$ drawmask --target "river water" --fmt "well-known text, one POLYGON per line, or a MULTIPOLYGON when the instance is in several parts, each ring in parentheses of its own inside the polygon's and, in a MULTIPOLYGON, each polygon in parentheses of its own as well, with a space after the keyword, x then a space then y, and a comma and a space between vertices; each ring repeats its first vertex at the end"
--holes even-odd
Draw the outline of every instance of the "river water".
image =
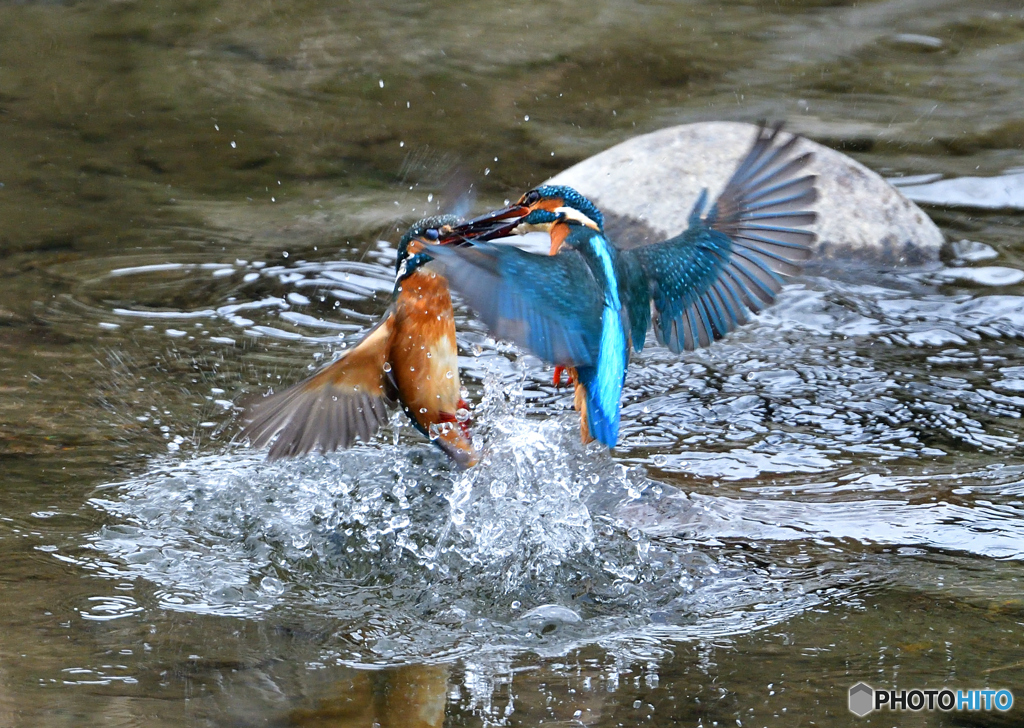
POLYGON ((1019 2, 925 0, 543 4, 192 2, 0 3, 0 703, 0 726, 245 726, 1020 725, 1022 712, 883 713, 857 719, 846 709, 849 686, 1018 689, 1023 682, 1024 406, 1024 183, 1024 11, 1019 2), (356 340, 384 309, 392 286, 394 246, 403 225, 438 208, 484 211, 613 143, 676 123, 773 118, 910 186, 951 242, 936 266, 881 270, 856 262, 796 279, 773 309, 711 349, 680 357, 650 346, 628 373, 619 448, 582 447, 569 394, 551 387, 549 367, 489 338, 467 309, 458 308, 460 362, 485 456, 477 469, 458 473, 398 415, 374 442, 337 455, 270 464, 237 442, 239 401, 302 376, 356 340))

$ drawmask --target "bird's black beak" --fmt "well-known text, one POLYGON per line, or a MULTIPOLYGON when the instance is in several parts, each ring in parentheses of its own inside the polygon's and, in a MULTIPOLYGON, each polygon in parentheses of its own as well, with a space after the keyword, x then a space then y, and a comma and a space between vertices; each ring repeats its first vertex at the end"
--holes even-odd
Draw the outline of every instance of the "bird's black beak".
POLYGON ((463 244, 475 241, 486 241, 505 236, 511 232, 531 210, 527 206, 518 203, 472 219, 464 223, 442 231, 437 244, 463 244))

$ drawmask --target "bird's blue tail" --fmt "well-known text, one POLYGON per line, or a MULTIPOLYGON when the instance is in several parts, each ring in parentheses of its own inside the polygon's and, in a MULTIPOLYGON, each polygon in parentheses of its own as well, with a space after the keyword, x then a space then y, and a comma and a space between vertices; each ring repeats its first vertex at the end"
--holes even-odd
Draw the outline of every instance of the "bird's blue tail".
POLYGON ((594 367, 580 367, 577 371, 578 381, 583 386, 586 406, 585 414, 587 427, 591 436, 609 448, 614 448, 617 442, 620 420, 620 410, 619 401, 617 395, 613 406, 608 406, 609 402, 603 402, 600 391, 600 386, 598 382, 598 370, 594 367))

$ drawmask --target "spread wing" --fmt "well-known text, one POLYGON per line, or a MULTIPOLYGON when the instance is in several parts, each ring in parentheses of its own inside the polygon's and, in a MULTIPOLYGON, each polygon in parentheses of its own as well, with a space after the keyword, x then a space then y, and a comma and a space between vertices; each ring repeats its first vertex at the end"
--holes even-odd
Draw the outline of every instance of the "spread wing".
MULTIPOLYGON (((779 127, 761 127, 750 151, 741 162, 706 218, 701 217, 706 201, 706 190, 699 198, 691 214, 688 229, 680 235, 649 246, 623 251, 624 279, 632 279, 634 290, 646 288, 656 310, 655 332, 659 341, 675 352, 706 346, 748 321, 750 312, 758 312, 775 300, 786 276, 795 275, 810 256, 815 234, 805 228, 816 220, 816 213, 806 209, 817 199, 814 175, 802 174, 813 154, 792 155, 798 136, 779 144, 779 127)), ((647 301, 629 300, 634 346, 642 348, 650 315, 647 301)))
POLYGON ((442 266, 450 286, 474 309, 496 338, 512 341, 552 364, 564 366, 586 366, 595 362, 598 356, 603 305, 601 290, 586 262, 578 252, 568 249, 554 256, 531 254, 511 246, 476 243, 470 247, 430 246, 427 252, 442 266))
POLYGON ((339 359, 305 380, 279 393, 273 394, 251 405, 245 413, 246 425, 240 436, 249 439, 253 447, 261 448, 277 436, 268 454, 268 460, 299 456, 315 450, 325 453, 351 446, 357 437, 368 441, 388 418, 387 404, 392 400, 392 386, 384 368, 394 327, 394 312, 390 311, 358 344, 339 359))

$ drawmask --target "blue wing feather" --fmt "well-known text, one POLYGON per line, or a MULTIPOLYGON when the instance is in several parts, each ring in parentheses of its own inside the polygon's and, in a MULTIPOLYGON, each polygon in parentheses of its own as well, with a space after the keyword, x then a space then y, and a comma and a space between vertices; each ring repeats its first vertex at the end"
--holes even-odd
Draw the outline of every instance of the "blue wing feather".
POLYGON ((513 341, 551 363, 575 367, 587 401, 587 422, 590 434, 610 448, 616 445, 620 421, 620 400, 628 359, 628 340, 626 322, 632 319, 621 307, 621 287, 618 281, 616 252, 601 235, 593 234, 593 239, 585 243, 586 255, 571 246, 554 256, 539 256, 511 247, 478 242, 469 247, 432 246, 425 249, 442 267, 450 285, 478 314, 495 336, 513 341))
POLYGON ((450 285, 476 312, 496 337, 514 342, 548 362, 563 366, 586 366, 597 362, 600 343, 604 297, 587 264, 578 252, 568 249, 555 256, 534 255, 510 246, 476 243, 472 247, 430 246, 426 251, 442 265, 450 285))
MULTIPOLYGON (((779 145, 778 128, 761 128, 750 150, 705 218, 700 217, 708 197, 705 189, 691 212, 689 228, 680 235, 650 246, 621 251, 624 268, 634 268, 632 295, 627 302, 631 312, 641 310, 637 298, 651 299, 657 312, 654 329, 659 341, 674 351, 706 346, 748 321, 747 311, 757 312, 774 301, 787 276, 796 274, 809 255, 815 235, 806 228, 816 220, 815 213, 805 209, 817 199, 814 175, 800 175, 812 157, 808 154, 793 157, 796 136, 779 145)), ((642 349, 648 319, 630 315, 634 348, 642 349)))

